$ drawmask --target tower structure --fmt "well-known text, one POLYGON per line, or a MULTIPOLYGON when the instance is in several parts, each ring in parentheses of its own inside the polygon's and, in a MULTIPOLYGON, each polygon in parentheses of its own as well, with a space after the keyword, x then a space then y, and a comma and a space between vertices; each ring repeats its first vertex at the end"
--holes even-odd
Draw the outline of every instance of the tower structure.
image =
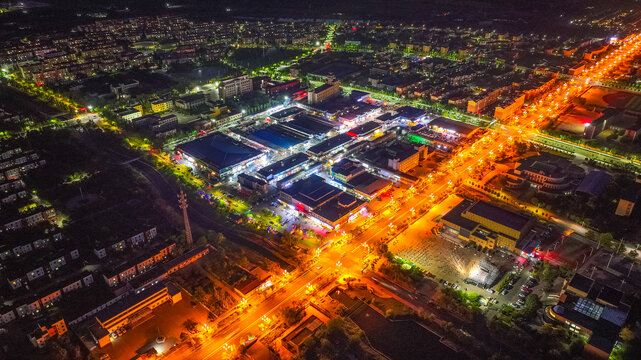
POLYGON ((180 209, 182 210, 183 214, 186 240, 187 244, 191 246, 193 244, 193 240, 188 217, 187 208, 188 208, 187 201, 185 193, 181 190, 180 194, 177 195, 180 209))

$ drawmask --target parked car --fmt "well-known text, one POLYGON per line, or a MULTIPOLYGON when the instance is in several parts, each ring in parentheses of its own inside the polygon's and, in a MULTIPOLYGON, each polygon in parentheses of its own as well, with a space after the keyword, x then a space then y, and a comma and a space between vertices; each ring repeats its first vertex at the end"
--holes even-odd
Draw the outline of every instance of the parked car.
POLYGON ((486 289, 487 292, 492 294, 495 293, 495 290, 491 289, 486 289))

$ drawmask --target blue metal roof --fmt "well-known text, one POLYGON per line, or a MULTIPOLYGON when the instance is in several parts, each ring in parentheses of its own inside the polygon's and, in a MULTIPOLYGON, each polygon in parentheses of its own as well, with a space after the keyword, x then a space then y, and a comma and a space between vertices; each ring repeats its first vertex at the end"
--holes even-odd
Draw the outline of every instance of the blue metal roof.
POLYGON ((213 133, 208 135, 177 146, 176 149, 185 153, 205 163, 218 171, 233 166, 242 162, 261 155, 260 151, 243 144, 222 133, 213 133))

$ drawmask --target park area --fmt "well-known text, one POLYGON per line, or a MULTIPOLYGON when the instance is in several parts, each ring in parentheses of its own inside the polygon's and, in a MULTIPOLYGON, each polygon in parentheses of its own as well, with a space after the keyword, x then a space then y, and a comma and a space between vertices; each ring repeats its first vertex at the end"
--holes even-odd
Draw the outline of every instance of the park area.
POLYGON ((274 48, 246 48, 240 47, 234 51, 234 53, 229 57, 229 61, 237 65, 252 69, 267 66, 289 60, 301 55, 303 51, 297 50, 274 48))

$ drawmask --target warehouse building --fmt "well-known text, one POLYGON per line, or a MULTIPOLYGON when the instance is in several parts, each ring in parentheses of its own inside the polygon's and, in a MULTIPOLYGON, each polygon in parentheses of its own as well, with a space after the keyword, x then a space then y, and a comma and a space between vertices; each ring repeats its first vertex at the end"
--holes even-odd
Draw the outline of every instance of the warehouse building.
POLYGON ((200 167, 207 169, 211 176, 222 176, 241 172, 255 163, 266 155, 253 148, 241 143, 226 135, 216 132, 177 146, 175 150, 183 159, 200 167))

